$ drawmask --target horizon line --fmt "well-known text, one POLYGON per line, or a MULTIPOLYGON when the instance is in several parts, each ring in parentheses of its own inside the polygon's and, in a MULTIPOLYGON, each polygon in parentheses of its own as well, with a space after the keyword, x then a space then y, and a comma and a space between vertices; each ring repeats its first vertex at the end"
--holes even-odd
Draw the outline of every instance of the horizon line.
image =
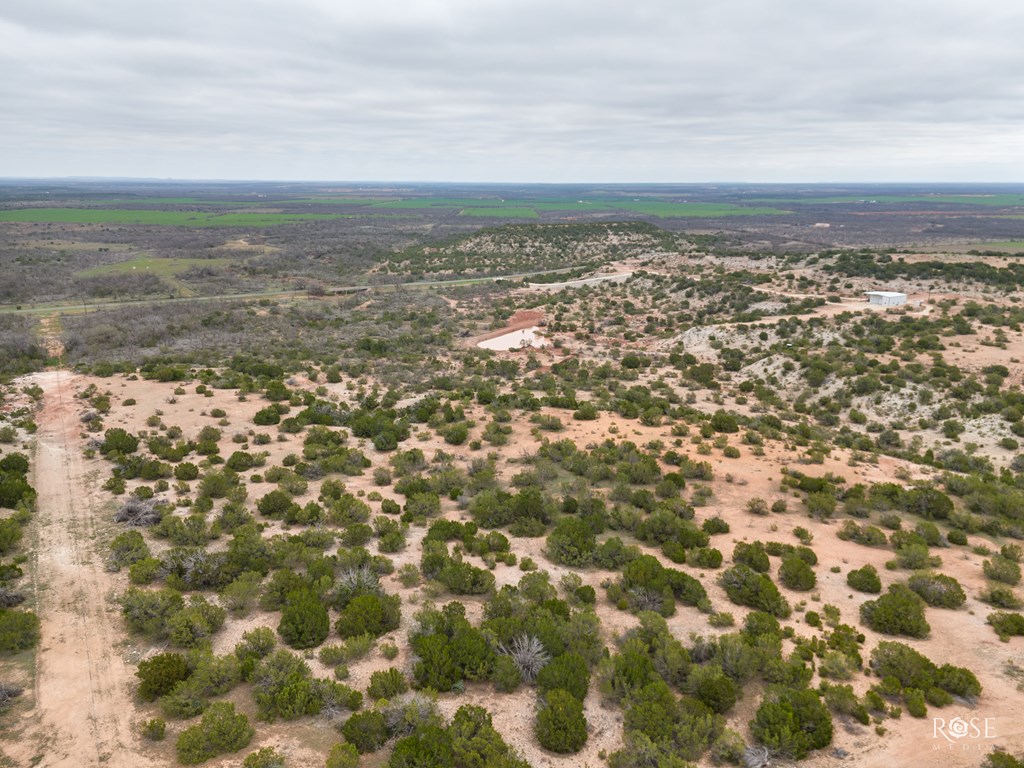
POLYGON ((393 184, 416 185, 435 185, 508 186, 515 185, 538 186, 681 186, 685 185, 704 186, 728 185, 741 186, 819 186, 823 185, 874 186, 919 185, 948 186, 1024 186, 1024 181, 930 181, 909 179, 896 181, 854 181, 837 179, 820 181, 753 181, 731 180, 691 181, 521 181, 499 180, 476 181, 431 179, 296 179, 274 178, 207 178, 140 176, 109 176, 66 175, 62 176, 0 176, 0 183, 17 182, 139 182, 172 184, 191 183, 248 184, 355 184, 378 185, 393 184))

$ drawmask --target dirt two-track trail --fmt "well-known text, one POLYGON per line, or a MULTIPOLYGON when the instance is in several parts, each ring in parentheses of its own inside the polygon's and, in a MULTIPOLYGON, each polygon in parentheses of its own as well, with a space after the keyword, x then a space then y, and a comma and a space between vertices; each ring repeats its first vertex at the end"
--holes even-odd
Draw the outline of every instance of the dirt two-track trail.
POLYGON ((136 768, 154 765, 140 753, 132 725, 134 675, 117 650, 123 635, 119 613, 112 600, 113 580, 105 568, 97 537, 105 512, 86 469, 81 431, 74 395, 77 376, 67 370, 51 370, 31 377, 44 391, 37 431, 34 484, 38 492, 36 563, 34 567, 38 612, 42 623, 32 708, 19 735, 1 746, 7 758, 18 766, 101 766, 136 768))

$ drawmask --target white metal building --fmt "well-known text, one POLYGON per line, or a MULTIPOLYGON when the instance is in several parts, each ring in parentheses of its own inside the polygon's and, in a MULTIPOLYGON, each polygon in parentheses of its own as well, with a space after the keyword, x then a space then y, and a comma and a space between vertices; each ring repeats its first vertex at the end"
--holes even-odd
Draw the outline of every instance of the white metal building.
POLYGON ((907 300, 907 294, 899 292, 887 291, 866 291, 865 295, 871 304, 883 306, 897 306, 905 304, 907 300))

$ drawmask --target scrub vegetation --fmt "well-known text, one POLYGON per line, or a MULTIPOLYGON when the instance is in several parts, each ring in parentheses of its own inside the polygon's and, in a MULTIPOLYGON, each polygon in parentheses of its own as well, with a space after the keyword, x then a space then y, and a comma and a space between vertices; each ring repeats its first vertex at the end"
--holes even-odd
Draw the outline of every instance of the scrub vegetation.
MULTIPOLYGON (((1017 691, 1008 669, 1024 635, 1020 592, 1024 496, 1024 317, 1015 255, 919 254, 910 247, 883 247, 843 200, 662 196, 648 199, 553 190, 550 197, 444 196, 263 190, 264 198, 201 189, 172 199, 142 189, 85 202, 3 198, 0 258, 24 281, 5 284, 0 322, 0 652, 0 691, 31 691, 36 654, 66 653, 58 638, 40 644, 57 597, 44 589, 47 540, 35 534, 43 450, 74 459, 83 469, 59 477, 96 521, 80 566, 113 607, 89 616, 115 633, 128 660, 120 705, 129 750, 152 763, 507 768, 546 764, 638 768, 821 760, 841 752, 854 767, 873 753, 910 765, 921 751, 918 717, 955 718, 969 707, 1010 722, 1017 691), (531 328, 547 345, 488 352, 477 341, 531 328), (870 307, 861 293, 882 286, 911 294, 902 307, 870 307), (823 242, 779 235, 782 220, 800 223, 823 242), (811 229, 831 209, 837 227, 811 229)), ((28 754, 48 748, 28 723, 52 723, 48 703, 23 693, 0 696, 28 754)), ((886 200, 885 227, 918 204, 911 193, 886 200)), ((988 761, 1000 766, 1022 747, 1008 735, 988 761)), ((987 243, 1020 237, 993 225, 987 243)))

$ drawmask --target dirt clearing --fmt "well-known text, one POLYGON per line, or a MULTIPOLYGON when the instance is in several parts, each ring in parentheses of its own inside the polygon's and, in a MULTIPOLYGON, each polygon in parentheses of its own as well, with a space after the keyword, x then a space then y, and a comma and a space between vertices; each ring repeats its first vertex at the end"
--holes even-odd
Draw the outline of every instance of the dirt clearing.
POLYGON ((67 371, 49 371, 30 378, 44 389, 43 407, 38 416, 34 485, 38 489, 37 540, 34 585, 42 627, 35 682, 31 695, 33 705, 18 741, 2 747, 6 757, 18 766, 106 766, 132 768, 153 764, 141 755, 141 747, 132 729, 134 673, 117 652, 123 636, 118 609, 112 599, 113 584, 97 545, 104 522, 103 507, 84 462, 74 395, 77 376, 67 371))

